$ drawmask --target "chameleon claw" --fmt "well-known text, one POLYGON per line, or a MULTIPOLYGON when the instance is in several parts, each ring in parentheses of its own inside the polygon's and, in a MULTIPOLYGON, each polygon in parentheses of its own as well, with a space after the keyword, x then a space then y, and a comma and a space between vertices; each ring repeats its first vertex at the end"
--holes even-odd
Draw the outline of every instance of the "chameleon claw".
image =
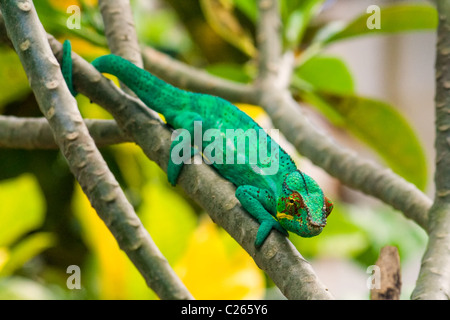
POLYGON ((278 221, 277 221, 273 219, 271 220, 266 220, 262 221, 257 233, 255 243, 255 247, 259 248, 264 242, 272 229, 273 228, 277 230, 284 235, 288 237, 288 232, 280 225, 278 221))
POLYGON ((275 221, 277 222, 273 224, 273 227, 282 234, 287 237, 289 237, 289 235, 286 229, 285 229, 280 225, 278 221, 275 221))

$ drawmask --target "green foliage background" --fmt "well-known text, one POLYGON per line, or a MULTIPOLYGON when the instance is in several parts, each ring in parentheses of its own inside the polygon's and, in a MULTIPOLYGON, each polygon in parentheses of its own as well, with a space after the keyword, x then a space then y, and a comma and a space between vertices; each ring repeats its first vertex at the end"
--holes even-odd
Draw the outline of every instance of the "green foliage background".
MULTIPOLYGON (((92 209, 72 176, 58 151, 0 150, 0 299, 156 299, 92 209), (68 265, 79 265, 82 271, 82 290, 69 290, 66 285, 68 265)), ((351 72, 343 59, 323 53, 323 49, 335 42, 358 36, 408 31, 435 30, 437 23, 436 12, 431 6, 407 3, 382 8, 383 26, 381 31, 370 31, 366 25, 368 14, 364 13, 350 22, 321 25, 316 20, 324 1, 317 0, 299 1, 283 0, 280 4, 284 28, 284 42, 299 58, 292 80, 292 91, 300 100, 324 115, 332 124, 346 131, 379 155, 391 169, 424 190, 427 178, 425 154, 415 132, 405 118, 395 107, 385 102, 358 95, 351 72)), ((131 144, 103 148, 101 152, 157 245, 196 298, 231 299, 281 297, 272 291, 273 285, 251 259, 225 232, 211 222, 205 213, 179 189, 169 186, 164 173, 154 164, 149 162, 138 148, 131 144)), ((246 84, 255 78, 257 50, 255 40, 256 3, 252 0, 191 0, 179 1, 165 0, 150 8, 141 1, 132 1, 140 43, 155 47, 185 62, 207 70, 212 74, 246 84)), ((384 206, 345 203, 336 192, 333 196, 335 208, 322 235, 311 240, 292 236, 291 240, 305 257, 312 260, 327 257, 352 260, 364 270, 376 260, 380 248, 388 244, 398 246, 404 264, 424 246, 425 236, 421 230, 384 206)), ((108 52, 96 1, 57 1, 43 0, 34 2, 46 30, 62 40, 71 39, 74 50, 89 60, 108 52), (68 30, 66 9, 71 3, 82 7, 82 30, 68 30)), ((10 48, 3 45, 0 49, 0 113, 5 115, 28 116, 41 116, 18 58, 10 48)), ((107 113, 80 95, 77 99, 82 115, 87 118, 112 118, 107 113)), ((259 122, 267 116, 256 107, 241 106, 259 122)), ((293 154, 301 167, 302 160, 299 154, 293 154)))

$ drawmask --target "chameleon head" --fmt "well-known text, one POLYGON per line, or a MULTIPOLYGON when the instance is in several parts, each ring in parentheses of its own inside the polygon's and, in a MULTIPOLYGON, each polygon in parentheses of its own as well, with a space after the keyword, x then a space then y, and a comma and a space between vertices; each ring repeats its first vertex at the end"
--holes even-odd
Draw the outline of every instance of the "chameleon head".
POLYGON ((322 191, 316 182, 311 178, 298 170, 286 175, 283 183, 281 196, 277 200, 277 218, 280 224, 287 230, 297 234, 303 237, 312 237, 321 233, 326 224, 328 215, 331 213, 333 206, 332 202, 324 196, 322 191))

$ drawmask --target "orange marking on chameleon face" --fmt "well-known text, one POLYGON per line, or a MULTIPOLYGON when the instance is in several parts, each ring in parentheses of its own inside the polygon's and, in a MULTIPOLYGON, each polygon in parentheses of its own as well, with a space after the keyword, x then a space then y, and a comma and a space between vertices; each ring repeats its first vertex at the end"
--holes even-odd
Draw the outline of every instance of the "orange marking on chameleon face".
POLYGON ((325 203, 325 207, 326 217, 328 217, 333 209, 334 206, 332 202, 329 198, 325 197, 324 201, 325 203))
POLYGON ((284 219, 293 220, 294 218, 293 216, 288 214, 277 212, 277 216, 276 214, 277 219, 284 219))
POLYGON ((286 198, 285 203, 285 208, 286 208, 283 212, 283 213, 287 213, 291 215, 292 216, 299 216, 300 214, 300 209, 305 207, 305 204, 300 194, 296 192, 295 192, 290 195, 290 196, 286 198))

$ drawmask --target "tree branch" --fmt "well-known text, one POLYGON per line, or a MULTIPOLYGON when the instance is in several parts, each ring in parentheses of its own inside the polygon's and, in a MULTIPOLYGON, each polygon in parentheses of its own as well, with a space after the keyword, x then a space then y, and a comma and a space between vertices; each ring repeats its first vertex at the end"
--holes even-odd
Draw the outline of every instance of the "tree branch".
POLYGON ((276 128, 280 128, 285 137, 294 145, 299 152, 331 175, 335 177, 348 186, 380 199, 386 203, 399 210, 407 217, 414 221, 426 230, 427 226, 427 213, 433 202, 412 184, 406 181, 388 169, 382 167, 371 161, 362 158, 354 152, 341 147, 329 136, 321 131, 308 120, 297 103, 288 91, 266 90, 261 92, 261 103, 271 118, 276 128))
MULTIPOLYGON (((276 232, 272 232, 263 246, 259 250, 254 247, 254 241, 259 225, 244 210, 234 195, 235 187, 206 164, 199 165, 188 165, 183 168, 178 183, 190 197, 205 209, 214 221, 225 229, 254 259, 260 268, 264 270, 268 275, 281 290, 285 296, 291 299, 330 299, 331 296, 312 270, 310 265, 298 252, 288 240, 276 232), (285 273, 278 270, 290 270, 285 273)), ((171 139, 171 132, 167 127, 151 115, 148 108, 138 100, 125 94, 110 81, 100 75, 96 69, 73 52, 73 78, 79 92, 87 96, 94 102, 102 106, 113 115, 119 125, 142 149, 148 158, 156 162, 163 170, 167 169, 171 139)), ((56 56, 60 59, 62 47, 60 43, 53 38, 49 37, 50 44, 56 56)))
POLYGON ((280 31, 281 26, 281 22, 279 14, 278 3, 276 0, 258 0, 258 11, 259 15, 258 19, 257 28, 258 57, 258 77, 261 86, 273 86, 276 78, 279 72, 279 67, 282 55, 282 39, 280 31))
MULTIPOLYGON (((274 124, 296 148, 300 153, 309 158, 317 165, 345 184, 355 189, 377 198, 392 206, 426 229, 428 212, 433 202, 418 189, 399 176, 369 160, 362 159, 353 152, 338 145, 328 136, 319 130, 306 119, 299 106, 286 91, 273 88, 266 92, 260 86, 244 85, 219 78, 175 60, 164 54, 150 48, 143 48, 144 65, 147 70, 176 86, 190 90, 219 96, 230 101, 248 103, 262 106, 272 119, 274 124), (342 163, 340 158, 341 154, 347 160, 342 163)), ((0 33, 1 29, 1 14, 0 16, 0 33)))
MULTIPOLYGON (((26 118, 10 116, 4 116, 0 115, 0 148, 29 149, 27 150, 40 149, 59 149, 54 139, 53 134, 48 122, 45 118, 26 118)), ((111 120, 103 120, 83 119, 89 131, 89 133, 96 143, 97 147, 102 147, 115 144, 133 141, 123 133, 118 127, 115 121, 111 120)))
POLYGON ((282 89, 284 81, 291 73, 285 70, 291 66, 289 53, 285 53, 285 58, 281 57, 280 44, 275 40, 265 40, 274 36, 278 37, 279 19, 276 15, 277 6, 273 0, 261 0, 259 6, 261 10, 259 24, 262 28, 258 33, 260 57, 260 71, 258 80, 255 85, 244 85, 221 79, 213 76, 175 60, 151 48, 143 49, 144 64, 146 69, 165 80, 179 87, 183 87, 193 91, 217 95, 230 101, 236 101, 258 105, 264 108, 272 120, 274 124, 295 147, 303 155, 348 186, 377 198, 401 212, 426 230, 428 212, 433 202, 412 184, 408 182, 390 170, 382 167, 372 161, 361 158, 354 152, 340 146, 327 135, 309 122, 297 102, 292 99, 291 95, 287 89, 282 89), (280 66, 273 61, 286 61, 280 66))
POLYGON ((257 96, 253 86, 226 80, 212 75, 204 71, 185 64, 167 55, 149 47, 143 47, 142 51, 143 53, 144 66, 146 70, 177 87, 196 92, 204 93, 219 96, 229 101, 245 103, 255 103, 257 96))
POLYGON ((5 24, 15 49, 19 56, 29 80, 39 106, 48 121, 58 145, 66 159, 72 172, 75 176, 95 209, 115 237, 121 249, 125 251, 144 277, 149 285, 162 298, 170 298, 187 299, 192 297, 177 277, 164 258, 141 223, 100 154, 88 132, 76 105, 76 101, 71 95, 63 79, 58 62, 55 58, 46 39, 46 33, 39 20, 32 2, 28 1, 0 0, 0 8, 4 15, 5 24))
POLYGON ((436 79, 435 114, 436 136, 435 140, 436 156, 436 164, 435 179, 436 193, 434 203, 429 213, 429 239, 426 251, 423 257, 419 277, 412 295, 412 299, 450 299, 450 199, 450 54, 450 3, 446 1, 438 1, 437 6, 439 17, 439 24, 437 34, 436 79))
MULTIPOLYGON (((346 185, 378 198, 397 209, 426 229, 427 225, 427 213, 432 203, 430 199, 414 186, 395 174, 390 170, 381 167, 370 161, 362 159, 352 152, 340 147, 328 136, 321 132, 311 124, 301 110, 300 106, 293 98, 287 87, 280 84, 280 77, 286 78, 283 73, 291 74, 285 68, 294 67, 292 63, 280 69, 282 58, 280 34, 279 30, 280 22, 277 0, 259 0, 258 46, 260 58, 259 65, 259 80, 257 84, 257 89, 259 93, 256 103, 264 108, 270 117, 273 123, 296 148, 303 155, 346 185)), ((290 57, 288 52, 286 57, 290 57)))
POLYGON ((133 16, 129 0, 99 0, 99 8, 102 15, 105 28, 105 33, 111 53, 118 55, 126 59, 141 68, 143 67, 143 63, 138 42, 133 16))
POLYGON ((380 250, 380 254, 376 264, 379 268, 379 273, 380 279, 379 288, 371 288, 370 295, 371 300, 399 300, 401 292, 401 267, 399 254, 397 248, 393 246, 385 246, 380 250))
MULTIPOLYGON (((143 64, 132 12, 129 0, 99 0, 99 7, 103 20, 105 28, 105 35, 107 39, 108 45, 112 53, 122 57, 141 68, 143 67, 143 64)), ((134 93, 121 82, 120 83, 121 88, 127 93, 134 96, 134 93)))

